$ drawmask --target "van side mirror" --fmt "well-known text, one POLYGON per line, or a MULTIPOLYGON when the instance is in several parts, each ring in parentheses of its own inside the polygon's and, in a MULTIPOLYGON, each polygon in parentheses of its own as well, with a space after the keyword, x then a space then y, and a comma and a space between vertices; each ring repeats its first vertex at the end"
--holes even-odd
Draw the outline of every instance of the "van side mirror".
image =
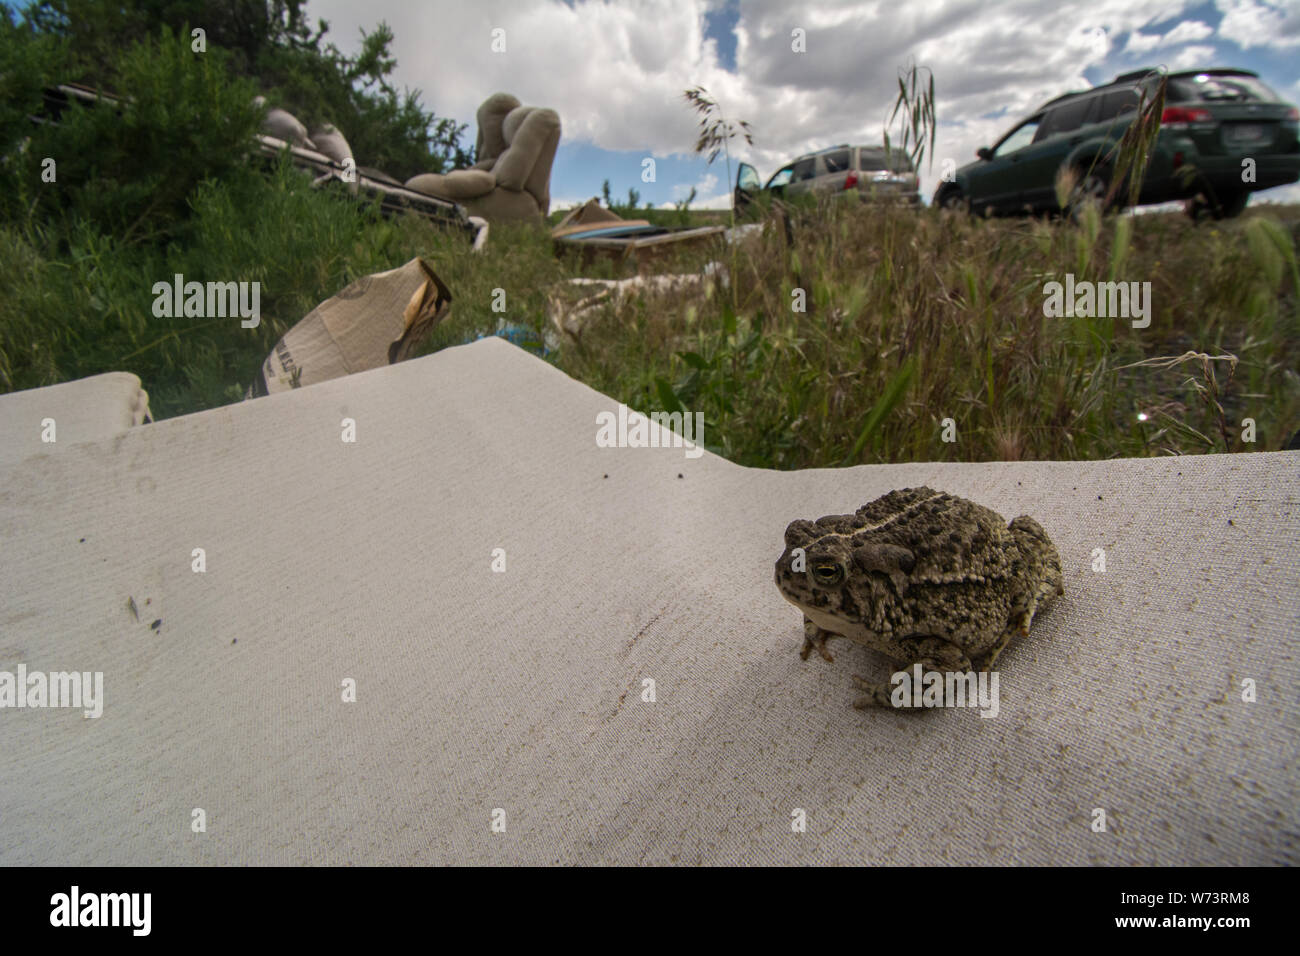
POLYGON ((990 160, 993 154, 989 147, 983 146, 978 149, 976 154, 979 159, 984 160, 990 160))

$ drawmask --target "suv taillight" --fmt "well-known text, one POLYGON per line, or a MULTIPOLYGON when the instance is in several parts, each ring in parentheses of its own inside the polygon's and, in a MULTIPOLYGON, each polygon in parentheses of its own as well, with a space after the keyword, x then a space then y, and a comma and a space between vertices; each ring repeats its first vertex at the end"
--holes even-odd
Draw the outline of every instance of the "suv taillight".
POLYGON ((1286 119, 1293 121, 1300 121, 1300 108, 1291 107, 1286 115, 1286 119))
POLYGON ((858 183, 858 178, 857 173, 853 171, 849 171, 846 177, 843 188, 846 190, 855 187, 858 183))
POLYGON ((1212 115, 1208 110, 1201 108, 1195 108, 1171 106, 1164 109, 1161 119, 1161 125, 1169 125, 1202 122, 1211 121, 1212 115))

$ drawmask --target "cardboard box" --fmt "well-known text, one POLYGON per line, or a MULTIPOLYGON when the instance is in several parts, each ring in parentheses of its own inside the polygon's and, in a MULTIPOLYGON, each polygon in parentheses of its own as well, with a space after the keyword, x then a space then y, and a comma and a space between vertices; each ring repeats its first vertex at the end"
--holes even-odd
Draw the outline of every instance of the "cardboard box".
POLYGON ((246 398, 255 398, 406 360, 447 312, 452 299, 448 289, 424 260, 417 257, 399 268, 361 278, 321 304, 284 334, 264 363, 260 374, 249 389, 246 398))

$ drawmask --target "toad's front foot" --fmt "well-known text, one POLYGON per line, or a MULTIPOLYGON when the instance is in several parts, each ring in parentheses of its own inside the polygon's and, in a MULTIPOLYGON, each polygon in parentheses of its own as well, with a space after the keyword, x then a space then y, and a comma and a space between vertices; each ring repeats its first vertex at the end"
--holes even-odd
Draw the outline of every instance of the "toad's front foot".
POLYGON ((805 616, 804 625, 805 641, 800 653, 801 659, 807 660, 810 652, 815 648, 823 659, 829 662, 833 662, 833 658, 826 648, 827 641, 835 635, 820 628, 805 616))
MULTIPOLYGON (((940 678, 940 703, 942 703, 944 685, 942 681, 943 669, 935 659, 926 659, 920 662, 922 672, 918 675, 913 668, 891 674, 891 682, 872 683, 854 674, 853 679, 858 688, 865 691, 865 695, 856 699, 854 708, 884 707, 909 712, 917 712, 927 708, 924 695, 926 678, 938 674, 940 678), (900 697, 900 702, 895 704, 895 696, 900 697)), ((966 662, 965 667, 960 669, 969 670, 971 666, 966 662)))
POLYGON ((852 675, 852 679, 857 687, 866 693, 855 701, 853 706, 857 709, 865 709, 875 707, 893 708, 892 693, 893 687, 890 683, 870 682, 857 675, 852 675))

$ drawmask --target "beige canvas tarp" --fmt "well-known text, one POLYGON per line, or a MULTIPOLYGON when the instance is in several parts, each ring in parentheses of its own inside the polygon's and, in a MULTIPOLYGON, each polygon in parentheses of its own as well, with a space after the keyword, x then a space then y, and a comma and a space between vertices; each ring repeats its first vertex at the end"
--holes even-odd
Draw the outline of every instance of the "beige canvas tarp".
MULTIPOLYGON (((3 536, 0 668, 103 671, 104 711, 97 720, 69 710, 0 710, 0 864, 683 863, 1299 864, 1300 782, 1297 778, 1300 452, 1077 463, 908 464, 776 473, 670 449, 597 448, 597 417, 617 404, 494 337, 427 357, 25 458, 0 489, 3 536), (1034 514, 1060 548, 1067 590, 1001 658, 1001 713, 989 720, 970 709, 918 715, 853 710, 852 674, 880 673, 880 659, 843 642, 834 661, 800 660, 801 620, 771 581, 787 521, 848 511, 892 488, 925 484, 971 498, 1007 515, 1034 514), (356 420, 356 442, 340 441, 342 418, 356 420), (205 811, 206 833, 191 831, 195 808, 205 811), (194 548, 205 549, 206 572, 193 571, 194 548), (1099 807, 1109 827, 1093 832, 1099 807), (791 832, 798 809, 808 829, 791 832)), ((0 397, 0 423, 11 421, 9 396, 0 397)))

